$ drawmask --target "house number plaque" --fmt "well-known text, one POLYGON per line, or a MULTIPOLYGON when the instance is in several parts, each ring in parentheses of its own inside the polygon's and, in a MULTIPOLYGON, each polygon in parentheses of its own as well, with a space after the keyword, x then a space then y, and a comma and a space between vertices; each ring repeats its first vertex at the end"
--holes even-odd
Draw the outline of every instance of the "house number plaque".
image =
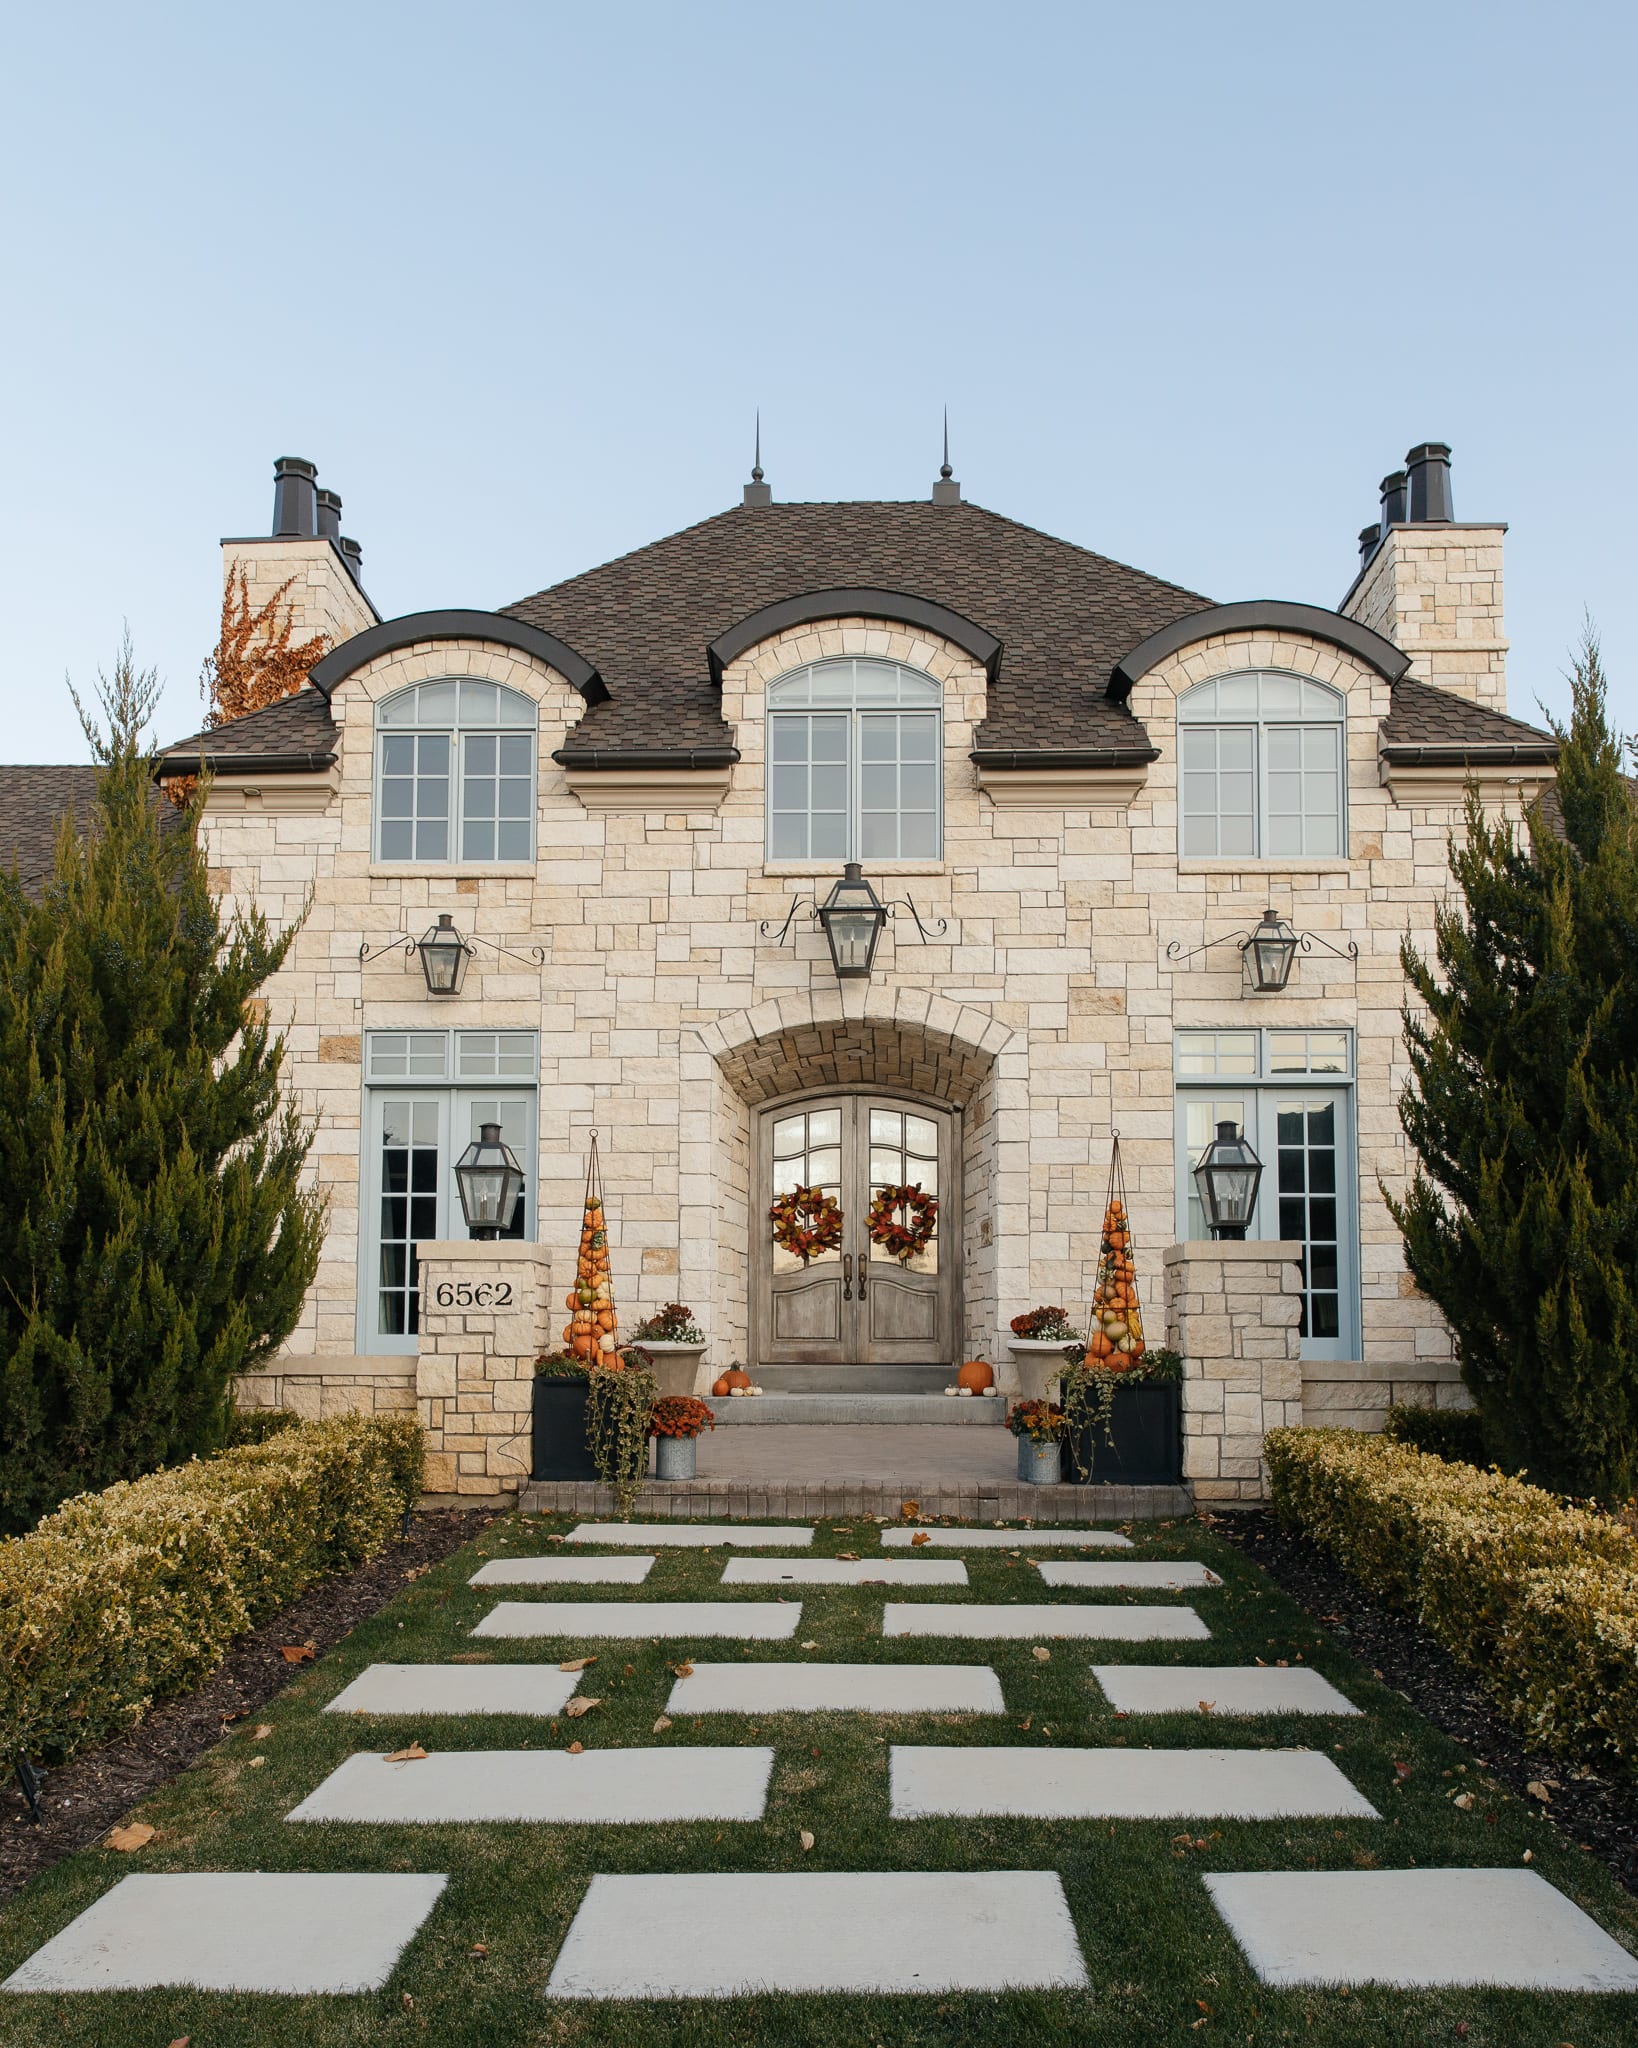
POLYGON ((487 1282, 443 1281, 436 1284, 433 1294, 434 1304, 441 1308, 498 1308, 511 1306, 513 1298, 513 1284, 508 1281, 487 1282))

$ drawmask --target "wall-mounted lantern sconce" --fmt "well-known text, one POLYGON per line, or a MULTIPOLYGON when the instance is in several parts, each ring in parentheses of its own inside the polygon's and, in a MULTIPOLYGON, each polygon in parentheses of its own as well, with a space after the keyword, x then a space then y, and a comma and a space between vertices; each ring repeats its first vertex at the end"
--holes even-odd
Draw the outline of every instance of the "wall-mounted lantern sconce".
POLYGON ((1280 993, 1288 986, 1298 951, 1308 952, 1316 945, 1337 957, 1358 962, 1358 942, 1350 941, 1341 949, 1312 933, 1298 933, 1269 906, 1258 925, 1250 931, 1227 934, 1184 952, 1181 939, 1172 941, 1166 948, 1166 958, 1180 964, 1221 945, 1235 943, 1243 961, 1243 988, 1258 994, 1280 993))
POLYGON ((1264 1166, 1233 1120, 1224 1120, 1217 1123, 1215 1136, 1193 1167, 1193 1175, 1212 1238, 1244 1240, 1253 1212, 1264 1166))
POLYGON ((869 978, 882 931, 900 908, 908 910, 924 943, 947 933, 948 919, 924 920, 910 897, 884 902, 864 876, 860 862, 846 862, 842 878, 835 883, 822 903, 816 897, 795 897, 776 934, 772 920, 759 921, 760 934, 781 946, 790 934, 799 911, 806 905, 812 922, 824 931, 837 979, 869 978))
POLYGON ((458 1192, 471 1239, 495 1239, 510 1222, 525 1181, 521 1166, 509 1147, 501 1140, 499 1123, 482 1123, 479 1138, 470 1144, 455 1166, 458 1192))
POLYGON ((449 913, 440 913, 436 924, 418 942, 418 951, 428 992, 435 995, 455 995, 460 993, 468 964, 474 950, 456 929, 449 913))

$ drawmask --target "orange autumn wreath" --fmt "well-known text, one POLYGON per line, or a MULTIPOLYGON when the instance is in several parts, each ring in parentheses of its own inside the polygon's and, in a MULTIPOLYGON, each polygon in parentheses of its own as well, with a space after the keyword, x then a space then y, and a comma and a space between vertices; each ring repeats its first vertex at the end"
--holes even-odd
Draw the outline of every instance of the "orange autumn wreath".
POLYGON ((893 1257, 905 1262, 925 1249, 932 1239, 939 1208, 938 1199, 915 1185, 886 1185, 878 1189, 868 1214, 867 1227, 870 1240, 893 1257))
POLYGON ((814 1255, 839 1248, 842 1239, 842 1212, 835 1198, 814 1187, 799 1187, 775 1199, 769 1210, 775 1246, 801 1258, 805 1266, 814 1255))

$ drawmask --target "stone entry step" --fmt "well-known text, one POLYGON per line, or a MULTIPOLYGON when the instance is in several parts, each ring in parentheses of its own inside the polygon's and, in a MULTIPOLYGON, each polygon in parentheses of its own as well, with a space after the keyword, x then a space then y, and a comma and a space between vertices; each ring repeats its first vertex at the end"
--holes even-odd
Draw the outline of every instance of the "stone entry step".
MULTIPOLYGON (((4 1991, 61 1993, 183 1987, 207 1991, 309 1995, 361 1993, 384 1986, 402 1953, 432 1911, 448 1881, 443 1874, 214 1873, 126 1876, 30 1957, 0 1987, 4 1991)), ((134 2038, 118 2027, 107 2038, 134 2038)))
POLYGON ((1534 1871, 1511 1868, 1209 1874, 1204 1880, 1213 1901, 1261 1982, 1292 1987, 1380 1984, 1409 1989, 1471 1987, 1570 1992, 1638 1992, 1638 1961, 1577 1906, 1534 1871))
POLYGON ((1026 1556, 1034 1549, 1090 1547, 1121 1549, 1133 1548, 1133 1538, 1122 1533, 1090 1528, 954 1529, 890 1527, 881 1531, 881 1544, 888 1548, 934 1548, 945 1547, 1015 1551, 1026 1556))
POLYGON ((762 1819, 774 1756, 772 1748, 739 1747, 722 1749, 624 1749, 571 1754, 564 1750, 438 1751, 414 1761, 392 1762, 380 1754, 354 1753, 287 1815, 287 1821, 427 1824, 515 1822, 571 1824, 633 1824, 762 1819))
POLYGON ((1003 1713, 1005 1708, 998 1677, 988 1666, 817 1663, 695 1664, 687 1677, 676 1679, 665 1710, 672 1715, 856 1712, 876 1714, 1003 1713))
POLYGON ((1053 1560, 1041 1562, 1037 1567, 1042 1584, 1055 1588, 1170 1590, 1191 1590, 1220 1587, 1223 1581, 1205 1565, 1194 1561, 1083 1561, 1053 1560))
POLYGON ((776 1640, 793 1637, 801 1618, 800 1602, 543 1602, 500 1601, 469 1633, 476 1638, 561 1638, 565 1640, 725 1637, 742 1640, 776 1640))
POLYGON ((934 1425, 1001 1427, 1005 1423, 1006 1402, 1000 1398, 945 1396, 941 1391, 930 1393, 844 1392, 774 1392, 765 1383, 762 1396, 709 1397, 708 1402, 719 1424, 869 1426, 934 1425))
POLYGON ((594 1876, 545 1987, 551 1998, 720 1998, 752 1993, 931 1993, 1084 1986, 1088 1977, 1060 1882, 1055 1872, 989 1871, 953 1873, 848 1872, 594 1876))
POLYGON ((411 1716, 492 1714, 549 1717, 560 1715, 581 1681, 578 1673, 564 1673, 549 1664, 483 1664, 479 1665, 373 1664, 325 1706, 328 1713, 411 1716))
POLYGON ((968 1583, 966 1566, 960 1559, 883 1556, 877 1553, 854 1560, 823 1558, 732 1558, 724 1565, 721 1584, 796 1585, 906 1585, 928 1587, 947 1585, 965 1587, 968 1583))
POLYGON ((1356 1716, 1362 1711, 1317 1672, 1303 1668, 1142 1665, 1091 1666, 1092 1673, 1115 1712, 1131 1714, 1212 1713, 1226 1718, 1286 1713, 1356 1716))
POLYGON ((1006 1816, 1045 1819, 1271 1819, 1324 1817, 1376 1819, 1381 1817, 1330 1758, 1317 1752, 1234 1749, 1135 1750, 1096 1748, 995 1748, 894 1746, 891 1751, 891 1813, 894 1818, 1006 1816))
POLYGON ((1206 1640, 1211 1633, 1192 1608, 1105 1604, 933 1604, 885 1602, 882 1630, 886 1637, 949 1637, 980 1640, 1024 1639, 1045 1645, 1057 1638, 1124 1640, 1206 1640))
POLYGON ((943 1387, 954 1382, 957 1366, 934 1364, 883 1365, 855 1364, 829 1366, 764 1364, 750 1373, 754 1381, 764 1387, 766 1394, 850 1393, 942 1396, 943 1387))

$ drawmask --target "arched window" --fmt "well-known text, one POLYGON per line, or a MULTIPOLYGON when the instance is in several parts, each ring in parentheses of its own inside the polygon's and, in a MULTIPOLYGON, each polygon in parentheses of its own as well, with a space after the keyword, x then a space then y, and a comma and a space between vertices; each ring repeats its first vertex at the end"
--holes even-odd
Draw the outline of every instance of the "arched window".
POLYGON ((940 859, 942 855, 941 780, 941 689, 931 678, 893 662, 842 657, 818 662, 781 677, 767 694, 767 853, 770 860, 940 859))
POLYGON ((526 695, 493 682, 450 678, 413 685, 380 701, 376 708, 375 847, 378 860, 428 863, 526 861, 533 858, 537 705, 526 695))
POLYGON ((1247 671, 1195 685, 1178 700, 1180 783, 1180 853, 1188 856, 1247 856, 1273 859, 1341 854, 1346 851, 1344 767, 1344 699, 1338 691, 1293 674, 1247 671))

